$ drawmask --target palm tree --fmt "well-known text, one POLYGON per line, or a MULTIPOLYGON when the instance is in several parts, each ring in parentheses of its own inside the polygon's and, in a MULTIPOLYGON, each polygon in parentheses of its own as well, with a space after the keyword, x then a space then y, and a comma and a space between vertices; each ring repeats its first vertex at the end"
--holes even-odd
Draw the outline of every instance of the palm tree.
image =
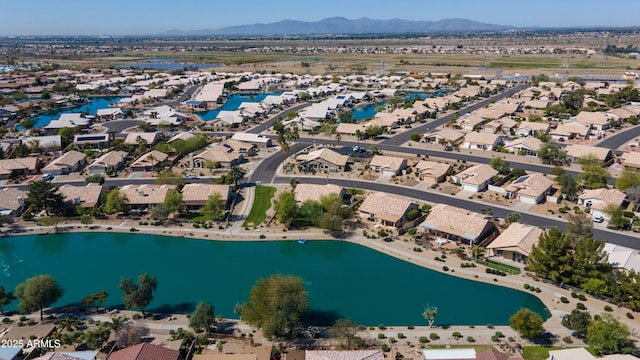
POLYGON ((63 197, 51 183, 43 180, 38 180, 30 183, 27 187, 27 196, 24 202, 29 205, 33 211, 40 211, 44 209, 47 216, 50 216, 50 210, 57 212, 63 208, 63 197))
POLYGON ((336 141, 339 143, 341 139, 341 135, 340 133, 336 133, 335 136, 336 141))
POLYGON ((246 171, 242 168, 240 166, 234 165, 236 166, 231 167, 230 171, 228 174, 229 178, 232 180, 235 185, 236 190, 240 181, 246 175, 246 171))
POLYGON ((70 332, 77 328, 78 326, 78 322, 77 318, 73 317, 68 317, 62 320, 60 324, 60 326, 61 330, 70 332))
POLYGON ((474 259, 475 260, 477 261, 480 256, 481 258, 484 254, 485 248, 477 245, 474 245, 472 248, 472 255, 474 259))
POLYGON ((290 178, 289 181, 289 183, 293 190, 295 191, 296 187, 299 183, 299 180, 295 178, 290 178))
POLYGON ((116 316, 118 317, 113 317, 111 318, 111 322, 106 322, 106 326, 115 333, 116 333, 126 325, 130 322, 128 317, 122 316, 116 316))

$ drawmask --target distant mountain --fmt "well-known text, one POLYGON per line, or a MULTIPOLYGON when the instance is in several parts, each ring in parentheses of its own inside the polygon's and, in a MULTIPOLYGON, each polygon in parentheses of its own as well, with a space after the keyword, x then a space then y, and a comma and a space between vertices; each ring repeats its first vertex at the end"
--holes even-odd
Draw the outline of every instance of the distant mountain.
POLYGON ((167 31, 162 35, 276 35, 289 34, 293 35, 308 34, 355 34, 378 33, 410 33, 484 31, 495 31, 515 29, 511 26, 488 24, 465 19, 446 19, 438 21, 412 21, 399 19, 381 20, 362 18, 353 20, 342 17, 333 17, 314 22, 310 22, 294 20, 284 20, 274 23, 233 26, 210 30, 182 31, 176 30, 167 31))

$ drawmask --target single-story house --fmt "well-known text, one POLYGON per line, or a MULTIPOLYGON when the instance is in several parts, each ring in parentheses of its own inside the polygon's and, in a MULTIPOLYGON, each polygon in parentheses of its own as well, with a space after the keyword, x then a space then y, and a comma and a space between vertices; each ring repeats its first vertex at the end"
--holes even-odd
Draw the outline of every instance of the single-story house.
POLYGON ((603 250, 608 254, 608 263, 615 269, 628 272, 635 271, 636 273, 640 272, 640 254, 637 250, 610 243, 605 243, 603 250))
POLYGON ((542 145, 542 141, 534 137, 520 137, 508 142, 503 146, 505 150, 517 154, 521 154, 527 156, 536 156, 542 145))
POLYGON ((472 131, 483 126, 487 121, 487 119, 481 117, 472 113, 473 114, 467 114, 457 119, 456 123, 458 127, 464 130, 472 131))
POLYGON ((594 146, 577 144, 571 144, 566 146, 565 150, 567 154, 567 159, 573 162, 578 162, 581 158, 589 156, 593 156, 604 164, 608 163, 612 158, 612 154, 611 150, 606 148, 594 146))
POLYGON ((524 203, 532 204, 536 204, 544 202, 547 194, 553 185, 553 181, 542 174, 538 173, 536 173, 529 175, 524 175, 515 180, 510 184, 505 187, 507 198, 513 198, 524 203))
POLYGON ((476 149, 481 150, 492 151, 496 149, 498 145, 502 144, 502 138, 499 134, 488 133, 470 132, 464 137, 464 141, 460 148, 471 149, 476 149))
POLYGON ((267 148, 272 146, 272 140, 264 135, 242 132, 236 132, 231 138, 231 139, 242 142, 251 144, 261 148, 267 148))
POLYGON ((72 150, 65 153, 60 157, 53 160, 42 169, 42 173, 49 173, 53 175, 65 175, 74 172, 78 171, 87 165, 87 158, 85 154, 74 150, 72 150))
POLYGON ((223 184, 211 184, 189 183, 190 184, 185 184, 182 190, 182 196, 183 202, 187 209, 192 210, 196 210, 203 206, 211 196, 218 194, 220 195, 222 203, 226 204, 229 199, 230 193, 230 186, 223 184))
POLYGON ((96 116, 98 120, 106 121, 107 120, 112 120, 123 119, 126 117, 125 113, 120 109, 122 108, 106 108, 104 109, 98 109, 96 112, 96 116))
POLYGON ((379 155, 375 155, 368 164, 371 169, 384 175, 401 175, 403 171, 407 166, 407 160, 403 158, 399 157, 379 155))
POLYGON ((486 246, 487 252, 487 257, 498 256, 524 263, 531 252, 533 246, 537 244, 543 231, 541 228, 529 225, 517 223, 513 223, 490 243, 486 246))
POLYGON ((154 145, 161 139, 161 135, 156 132, 131 132, 133 133, 128 133, 124 141, 125 144, 134 145, 139 145, 139 139, 143 140, 146 144, 148 148, 154 145))
POLYGON ((143 359, 166 360, 176 360, 180 359, 180 352, 177 350, 169 349, 161 346, 143 342, 143 343, 125 348, 115 351, 109 356, 109 360, 130 360, 143 359))
POLYGON ((319 171, 342 172, 348 170, 348 164, 349 156, 340 154, 339 153, 327 148, 323 148, 306 153, 296 156, 297 163, 302 167, 304 171, 319 171))
POLYGON ((550 129, 549 133, 553 139, 562 142, 566 140, 573 139, 585 139, 589 136, 591 128, 576 122, 569 122, 571 123, 562 124, 558 125, 555 129, 550 129))
POLYGON ((482 214, 465 209, 443 204, 436 204, 432 208, 425 220, 420 226, 426 231, 432 235, 450 240, 463 242, 477 245, 490 238, 497 232, 496 228, 493 222, 489 220, 482 214))
POLYGON ((494 176, 498 175, 498 171, 497 171, 487 164, 482 164, 478 165, 475 165, 466 169, 459 173, 451 176, 453 182, 461 185, 463 190, 475 192, 480 192, 486 190, 489 184, 491 184, 494 176))
POLYGON ((633 152, 625 152, 621 155, 621 159, 622 163, 625 167, 626 168, 636 169, 640 169, 640 152, 636 152, 632 151, 633 152))
POLYGON ((418 209, 418 205, 407 199, 381 192, 376 192, 367 196, 359 207, 358 211, 361 217, 366 218, 371 218, 375 221, 387 226, 400 227, 406 219, 406 214, 413 209, 418 209))
POLYGON ((45 151, 60 151, 62 148, 62 141, 60 135, 50 135, 46 136, 37 136, 27 137, 21 138, 21 143, 34 148, 36 144, 38 146, 36 147, 45 151))
POLYGON ((444 182, 448 173, 452 170, 452 166, 448 164, 444 163, 437 162, 425 160, 421 160, 414 166, 416 175, 418 176, 420 180, 429 183, 437 183, 444 182))
POLYGON ((335 131, 337 134, 346 135, 355 135, 359 133, 364 134, 366 130, 366 126, 362 123, 340 123, 337 127, 335 131))
POLYGON ((605 130, 609 128, 609 116, 604 112, 596 112, 582 111, 575 116, 575 121, 585 126, 590 127, 595 130, 601 131, 605 130))
POLYGON ((107 132, 107 134, 78 134, 74 135, 73 145, 79 148, 89 148, 93 149, 98 148, 104 148, 108 147, 110 140, 110 136, 107 132))
POLYGON ((0 189, 0 215, 10 215, 16 216, 21 214, 24 209, 24 200, 27 195, 27 191, 23 190, 13 187, 8 187, 0 189))
MULTIPOLYGON (((34 360, 96 360, 99 353, 98 351, 57 351, 53 352, 48 352, 41 356, 31 359, 34 360)), ((6 357, 1 357, 4 359, 6 357)))
POLYGON ((334 184, 309 184, 306 183, 302 184, 298 184, 295 188, 293 192, 295 197, 296 202, 300 203, 304 203, 305 201, 310 200, 319 202, 323 196, 326 196, 331 194, 335 194, 342 198, 344 197, 345 193, 345 188, 339 186, 334 184))
POLYGON ((543 133, 547 133, 551 127, 548 123, 540 122, 535 122, 523 121, 519 123, 516 134, 521 137, 526 137, 535 135, 536 132, 543 133))
POLYGON ((153 150, 144 154, 134 161, 129 167, 133 171, 138 172, 153 171, 156 166, 161 165, 168 159, 168 155, 162 152, 155 150, 153 150))
POLYGON ((205 168, 217 164, 223 167, 231 167, 240 164, 244 161, 244 156, 237 147, 232 146, 228 141, 224 141, 224 142, 213 144, 197 155, 193 156, 193 161, 191 161, 191 155, 188 162, 190 167, 197 168, 205 168))
POLYGON ((97 157, 92 163, 88 165, 88 169, 91 174, 100 174, 104 173, 108 170, 117 171, 123 168, 128 154, 127 152, 114 150, 97 157))
POLYGON ((578 359, 583 360, 596 360, 596 357, 590 353, 584 348, 579 347, 577 348, 573 348, 557 350, 553 350, 549 351, 549 360, 574 360, 578 359))
POLYGON ((607 220, 610 220, 611 216, 604 211, 607 206, 612 204, 613 205, 620 206, 626 198, 626 194, 616 189, 607 189, 602 188, 598 189, 585 190, 582 194, 578 196, 578 204, 591 209, 590 212, 593 218, 601 217, 607 220))
POLYGON ((382 350, 305 350, 305 360, 384 360, 384 355, 382 350))
POLYGON ((37 173, 39 168, 40 160, 38 157, 27 157, 23 158, 5 159, 0 159, 0 179, 5 179, 9 178, 13 175, 32 175, 37 173))
POLYGON ((423 135, 423 141, 427 143, 448 144, 456 145, 461 143, 464 139, 465 133, 455 130, 446 128, 432 133, 427 133, 423 135))
POLYGON ((59 190, 63 197, 65 203, 64 206, 68 209, 73 209, 78 206, 84 208, 93 208, 97 207, 104 189, 102 185, 95 183, 90 183, 84 186, 77 186, 66 184, 60 187, 59 190))
POLYGON ((518 122, 508 117, 503 117, 498 119, 491 121, 483 126, 482 132, 495 133, 501 132, 506 134, 510 134, 512 130, 513 130, 518 126, 518 122))
POLYGON ((167 193, 171 189, 175 189, 177 185, 162 184, 164 185, 150 184, 144 184, 140 185, 128 184, 121 187, 119 191, 122 195, 126 196, 128 200, 128 204, 130 208, 146 208, 157 205, 163 204, 167 193))

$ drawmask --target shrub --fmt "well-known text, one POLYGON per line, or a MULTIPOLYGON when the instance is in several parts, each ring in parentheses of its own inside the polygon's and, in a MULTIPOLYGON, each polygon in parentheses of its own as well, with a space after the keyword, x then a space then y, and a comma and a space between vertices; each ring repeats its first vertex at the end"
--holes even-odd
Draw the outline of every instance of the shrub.
POLYGON ((5 323, 11 323, 12 321, 10 318, 6 317, 2 319, 2 322, 5 323))
POLYGON ((443 269, 445 272, 449 270, 449 269, 446 265, 442 267, 444 268, 443 269))
POLYGON ((563 341, 568 344, 572 344, 573 342, 572 338, 570 336, 566 336, 562 338, 563 341))
POLYGON ((498 336, 494 335, 491 338, 491 340, 494 342, 499 342, 500 340, 500 338, 498 336))
POLYGON ((565 297, 564 296, 560 298, 560 301, 563 303, 569 303, 569 300, 565 297))
POLYGON ((378 335, 378 339, 385 339, 386 337, 383 333, 379 333, 378 335))
POLYGON ((27 321, 27 325, 30 326, 32 326, 36 324, 36 321, 32 319, 31 319, 27 321))
POLYGON ((496 330, 495 335, 501 338, 505 336, 504 335, 501 331, 497 331, 496 330))
POLYGON ((524 288, 528 290, 530 287, 530 285, 526 283, 524 284, 524 288))
POLYGON ((540 293, 541 291, 541 290, 538 286, 535 290, 536 293, 540 293))
POLYGON ((574 292, 572 292, 571 295, 572 298, 578 298, 578 294, 574 292))
POLYGON ((409 228, 407 232, 408 232, 409 235, 415 235, 417 232, 417 228, 413 227, 412 227, 410 228, 409 228))
POLYGON ((628 312, 627 311, 626 316, 628 319, 634 319, 634 315, 632 313, 628 312))
MULTIPOLYGON (((415 327, 413 325, 409 325, 408 328, 409 330, 413 330, 415 327)), ((400 337, 399 335, 398 337, 400 337)))
POLYGON ((386 237, 388 236, 388 232, 382 229, 377 232, 378 236, 382 237, 386 237))
POLYGON ((578 297, 579 300, 582 301, 586 301, 587 299, 585 295, 583 294, 579 294, 578 297))
POLYGON ((133 320, 138 320, 142 318, 143 317, 139 314, 135 314, 132 316, 133 320))
POLYGON ((576 308, 580 310, 586 310, 586 306, 582 303, 577 303, 576 308))
POLYGON ((386 326, 382 324, 379 324, 378 327, 379 330, 386 330, 386 326))
POLYGON ((390 349, 389 345, 385 344, 382 344, 381 347, 382 351, 385 352, 389 352, 390 350, 390 349))
POLYGON ((434 333, 430 333, 429 337, 431 340, 435 340, 439 339, 439 338, 438 334, 434 333))
POLYGON ((21 317, 20 315, 19 321, 25 321, 27 320, 26 316, 22 315, 21 317))
POLYGON ((261 239, 265 239, 267 237, 263 234, 262 234, 258 237, 261 239))
POLYGON ((397 336, 399 339, 403 339, 407 337, 402 333, 398 333, 397 336))
POLYGON ((132 227, 132 228, 129 229, 130 232, 136 232, 140 230, 137 229, 132 227))
POLYGON ((604 307, 604 310, 608 312, 612 312, 613 310, 613 308, 611 306, 607 305, 604 307))
POLYGON ((398 341, 394 338, 393 337, 389 338, 389 343, 390 343, 392 344, 397 342, 398 341))
POLYGON ((468 336, 467 338, 467 342, 471 343, 475 342, 475 340, 472 336, 468 336))
POLYGON ((452 337, 456 338, 457 339, 461 338, 462 336, 460 332, 456 331, 452 333, 452 337))
POLYGON ((426 338, 428 337, 422 336, 420 337, 419 338, 419 342, 422 344, 428 343, 430 341, 426 338))

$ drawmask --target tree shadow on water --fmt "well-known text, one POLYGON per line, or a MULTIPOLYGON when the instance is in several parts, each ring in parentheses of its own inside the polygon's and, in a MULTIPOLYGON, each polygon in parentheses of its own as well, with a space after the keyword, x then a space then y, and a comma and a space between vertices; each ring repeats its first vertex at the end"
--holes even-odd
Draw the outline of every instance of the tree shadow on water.
POLYGON ((155 312, 165 314, 170 314, 174 313, 179 314, 188 314, 192 312, 195 308, 197 304, 190 302, 183 302, 185 303, 173 304, 164 304, 149 310, 155 312))
POLYGON ((308 326, 330 326, 334 324, 336 320, 343 318, 343 317, 338 311, 334 310, 323 310, 309 309, 302 317, 302 323, 308 326))

